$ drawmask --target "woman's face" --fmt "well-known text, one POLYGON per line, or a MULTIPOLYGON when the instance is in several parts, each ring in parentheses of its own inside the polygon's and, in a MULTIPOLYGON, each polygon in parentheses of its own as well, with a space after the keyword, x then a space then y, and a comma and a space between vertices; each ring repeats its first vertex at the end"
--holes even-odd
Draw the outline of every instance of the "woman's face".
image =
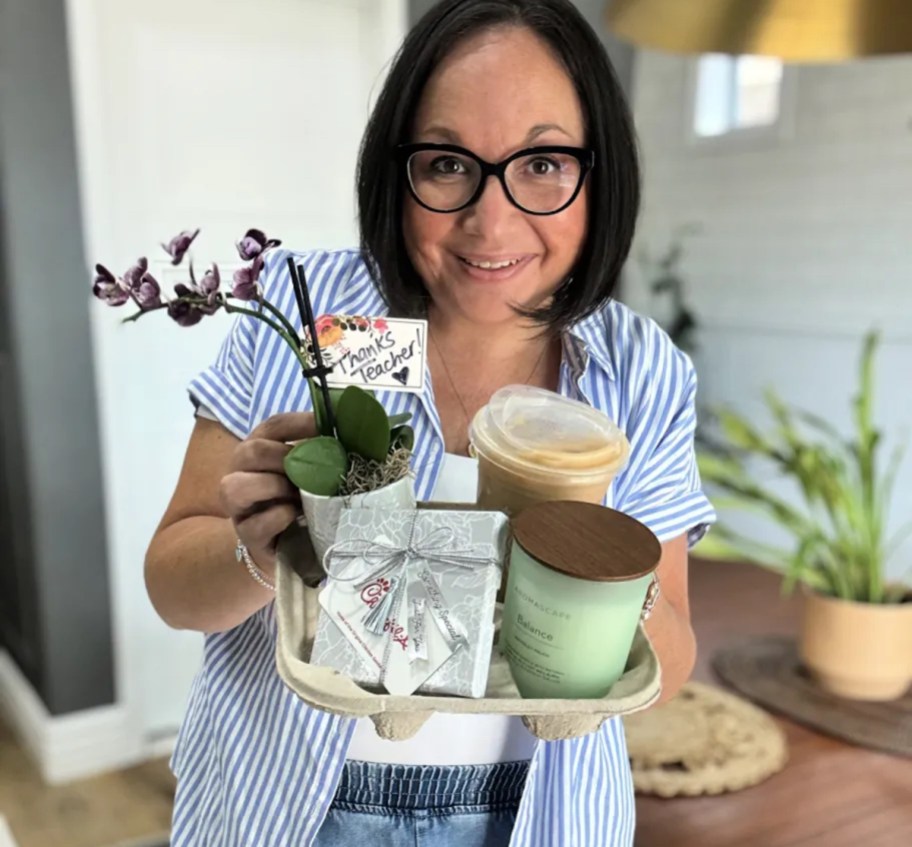
MULTIPOLYGON (((586 237, 587 186, 569 207, 555 215, 529 215, 510 203, 498 179, 489 178, 479 201, 458 213, 443 214, 426 210, 406 192, 403 226, 406 246, 413 265, 423 279, 436 308, 446 317, 490 325, 516 319, 514 307, 540 307, 571 271, 586 237), (507 267, 492 268, 479 265, 508 263, 507 267)), ((528 29, 502 28, 485 32, 460 44, 438 67, 425 88, 416 113, 412 141, 454 144, 468 149, 489 162, 500 162, 519 149, 547 145, 585 147, 584 118, 572 81, 545 42, 528 29)))

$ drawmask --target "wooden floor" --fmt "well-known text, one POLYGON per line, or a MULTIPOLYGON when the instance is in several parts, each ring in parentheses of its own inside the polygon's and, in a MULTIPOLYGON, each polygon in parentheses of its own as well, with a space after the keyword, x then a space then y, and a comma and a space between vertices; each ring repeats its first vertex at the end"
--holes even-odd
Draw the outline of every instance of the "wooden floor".
MULTIPOLYGON (((790 762, 784 771, 758 787, 720 797, 673 800, 639 797, 637 847, 908 847, 912 847, 912 761, 862 750, 783 721, 790 745, 790 762)), ((165 761, 155 761, 139 767, 58 788, 45 788, 36 770, 6 728, 0 725, 0 813, 6 816, 19 847, 111 847, 122 842, 167 831, 174 785, 165 761)), ((795 631, 796 604, 779 599, 777 579, 747 566, 692 562, 691 588, 694 620, 701 648, 695 678, 715 682, 708 665, 714 647, 740 635, 795 631)))
MULTIPOLYGON (((790 760, 784 771, 752 789, 717 797, 670 800, 639 797, 636 847, 895 847, 912 847, 912 760, 884 755, 848 745, 781 719, 790 747, 790 760)), ((718 684, 708 665, 714 648, 744 634, 795 633, 799 603, 779 596, 779 579, 750 566, 691 562, 692 613, 700 649, 695 679, 718 684)))
POLYGON ((157 760, 126 770, 51 788, 44 784, 37 770, 6 726, 0 723, 0 815, 4 816, 18 847, 109 847, 165 834, 169 829, 174 786, 174 781, 165 760, 157 760))

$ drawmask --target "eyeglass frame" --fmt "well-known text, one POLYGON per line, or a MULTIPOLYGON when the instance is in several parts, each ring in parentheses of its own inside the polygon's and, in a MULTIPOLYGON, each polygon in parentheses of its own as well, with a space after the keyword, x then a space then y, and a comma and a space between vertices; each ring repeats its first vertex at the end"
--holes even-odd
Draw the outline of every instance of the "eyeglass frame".
POLYGON ((403 165, 410 194, 418 204, 429 211, 441 214, 452 214, 463 210, 476 203, 481 197, 491 176, 497 177, 509 202, 524 213, 537 216, 550 216, 566 210, 577 198, 588 174, 595 166, 595 153, 592 149, 557 145, 547 145, 525 148, 515 152, 498 163, 489 163, 467 148, 450 144, 425 142, 398 145, 395 149, 395 158, 403 165), (506 168, 514 161, 525 156, 549 153, 559 153, 572 156, 578 160, 581 168, 578 183, 571 197, 560 207, 552 211, 542 212, 529 210, 521 205, 514 197, 505 179, 506 168), (435 151, 455 153, 470 158, 478 164, 481 170, 481 177, 475 191, 465 203, 454 209, 443 210, 432 207, 421 199, 414 187, 408 165, 411 156, 422 151, 435 151))

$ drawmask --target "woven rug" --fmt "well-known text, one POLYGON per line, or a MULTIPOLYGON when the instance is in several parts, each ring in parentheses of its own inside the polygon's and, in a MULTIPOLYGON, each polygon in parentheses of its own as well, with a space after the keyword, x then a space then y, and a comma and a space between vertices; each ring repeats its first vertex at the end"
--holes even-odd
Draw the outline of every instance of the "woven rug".
POLYGON ((787 717, 821 732, 854 744, 901 756, 912 756, 912 691, 900 700, 878 703, 849 700, 829 693, 818 687, 805 671, 799 659, 794 639, 769 636, 750 638, 716 652, 712 659, 713 668, 720 678, 744 696, 787 717))
POLYGON ((624 717, 624 721, 635 789, 639 793, 668 797, 716 794, 740 790, 759 783, 782 769, 787 761, 787 746, 783 732, 765 712, 736 696, 709 685, 690 682, 671 700, 657 707, 624 717))

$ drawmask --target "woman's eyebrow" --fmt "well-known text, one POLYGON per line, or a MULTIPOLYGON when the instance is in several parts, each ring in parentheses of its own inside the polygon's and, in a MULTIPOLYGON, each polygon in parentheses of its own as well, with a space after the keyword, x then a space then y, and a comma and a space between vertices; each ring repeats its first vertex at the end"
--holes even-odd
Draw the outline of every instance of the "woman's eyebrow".
MULTIPOLYGON (((460 135, 455 131, 447 127, 435 124, 421 131, 419 135, 423 137, 434 136, 445 142, 460 145, 461 141, 460 135)), ((550 131, 556 131, 570 138, 574 137, 559 125, 554 123, 545 123, 533 126, 524 139, 523 145, 529 144, 541 135, 550 131)))
POLYGON ((560 125, 552 123, 547 123, 545 124, 539 124, 534 126, 527 135, 524 143, 529 143, 548 131, 556 131, 561 133, 569 138, 572 138, 571 134, 561 127, 560 125))
POLYGON ((457 145, 461 143, 459 134, 449 128, 439 125, 434 125, 423 130, 419 135, 424 136, 436 136, 442 139, 443 141, 457 145))

